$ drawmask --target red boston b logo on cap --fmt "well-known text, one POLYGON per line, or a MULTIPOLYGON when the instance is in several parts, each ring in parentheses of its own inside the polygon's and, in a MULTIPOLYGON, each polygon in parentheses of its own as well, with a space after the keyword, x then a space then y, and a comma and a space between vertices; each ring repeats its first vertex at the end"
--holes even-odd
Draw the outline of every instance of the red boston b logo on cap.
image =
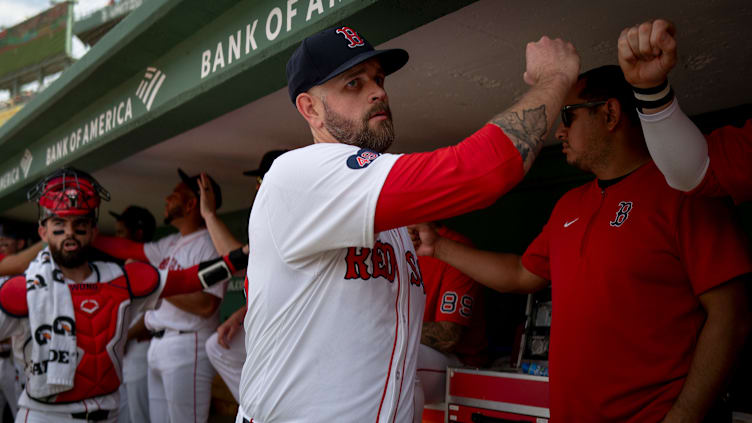
POLYGON ((342 27, 338 29, 337 28, 336 33, 341 34, 349 41, 348 48, 353 48, 365 45, 364 40, 358 35, 356 31, 348 27, 342 27))

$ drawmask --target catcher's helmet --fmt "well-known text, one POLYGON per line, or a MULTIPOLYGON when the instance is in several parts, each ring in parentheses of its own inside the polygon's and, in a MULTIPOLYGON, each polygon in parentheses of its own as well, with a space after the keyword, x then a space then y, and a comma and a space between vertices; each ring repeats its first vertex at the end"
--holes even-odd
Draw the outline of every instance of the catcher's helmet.
POLYGON ((53 215, 61 217, 74 216, 90 216, 96 221, 98 217, 98 209, 101 198, 109 202, 110 194, 91 175, 71 167, 65 167, 54 172, 43 179, 27 192, 27 199, 38 204, 40 224, 53 215))

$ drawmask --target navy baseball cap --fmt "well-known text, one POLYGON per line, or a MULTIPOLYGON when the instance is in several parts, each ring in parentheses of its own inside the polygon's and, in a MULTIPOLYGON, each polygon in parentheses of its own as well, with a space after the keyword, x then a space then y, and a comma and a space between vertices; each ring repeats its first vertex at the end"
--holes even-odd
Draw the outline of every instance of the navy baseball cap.
POLYGON ((149 241, 153 238, 156 226, 156 222, 154 217, 147 209, 137 206, 129 206, 120 214, 110 211, 109 213, 117 220, 122 222, 128 229, 142 229, 144 236, 144 240, 149 241))
MULTIPOLYGON (((182 169, 178 168, 178 173, 181 179, 189 188, 193 192, 197 198, 200 198, 200 188, 198 182, 200 175, 196 175, 190 176, 185 173, 182 169)), ((222 198, 220 186, 216 183, 212 177, 207 174, 210 183, 214 192, 215 198, 215 209, 219 209, 222 204, 222 198)))
POLYGON ((4 238, 21 239, 22 237, 17 230, 12 229, 7 223, 0 223, 0 238, 4 238))
POLYGON ((262 158, 258 169, 244 171, 243 174, 247 176, 254 176, 263 177, 269 170, 274 160, 289 150, 271 150, 264 154, 262 158))
POLYGON ((375 50, 372 45, 353 29, 346 26, 340 26, 327 29, 304 39, 288 61, 286 66, 289 96, 294 105, 298 95, 307 91, 314 86, 322 84, 352 67, 372 58, 376 58, 380 61, 383 71, 388 75, 398 70, 407 63, 409 56, 405 50, 399 49, 375 50))

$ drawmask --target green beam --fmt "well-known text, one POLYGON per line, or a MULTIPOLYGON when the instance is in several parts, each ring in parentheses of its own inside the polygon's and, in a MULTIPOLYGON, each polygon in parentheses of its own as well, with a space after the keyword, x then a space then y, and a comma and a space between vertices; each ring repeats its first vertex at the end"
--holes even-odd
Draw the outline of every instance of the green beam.
POLYGON ((90 31, 127 14, 140 7, 144 0, 122 0, 116 4, 104 7, 86 16, 79 20, 76 20, 73 26, 73 33, 76 35, 90 31))
POLYGON ((346 23, 366 35, 373 44, 379 44, 468 4, 473 0, 446 1, 430 0, 290 0, 198 1, 152 0, 134 11, 108 34, 85 56, 61 76, 60 83, 49 88, 0 129, 0 149, 8 159, 0 164, 0 211, 17 205, 28 187, 45 174, 63 165, 73 165, 89 171, 94 171, 251 102, 285 86, 285 63, 301 39, 326 27, 346 23))

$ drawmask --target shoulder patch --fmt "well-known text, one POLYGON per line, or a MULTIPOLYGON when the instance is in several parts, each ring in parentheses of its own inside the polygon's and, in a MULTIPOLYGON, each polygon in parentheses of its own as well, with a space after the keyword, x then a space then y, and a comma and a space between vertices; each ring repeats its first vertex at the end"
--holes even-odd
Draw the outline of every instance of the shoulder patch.
POLYGON ((362 169, 368 166, 376 159, 381 155, 381 154, 369 149, 359 149, 357 153, 348 157, 346 163, 349 168, 354 169, 362 169))
POLYGON ((134 297, 145 297, 152 294, 159 287, 160 279, 159 272, 152 266, 148 264, 139 262, 133 262, 125 265, 125 275, 130 283, 131 292, 134 297))
MULTIPOLYGON (((26 299, 27 285, 27 281, 24 275, 19 275, 9 279, 0 286, 0 309, 7 314, 14 317, 24 317, 28 316, 28 308, 26 299)), ((28 283, 33 283, 33 281, 29 281, 28 283)))

